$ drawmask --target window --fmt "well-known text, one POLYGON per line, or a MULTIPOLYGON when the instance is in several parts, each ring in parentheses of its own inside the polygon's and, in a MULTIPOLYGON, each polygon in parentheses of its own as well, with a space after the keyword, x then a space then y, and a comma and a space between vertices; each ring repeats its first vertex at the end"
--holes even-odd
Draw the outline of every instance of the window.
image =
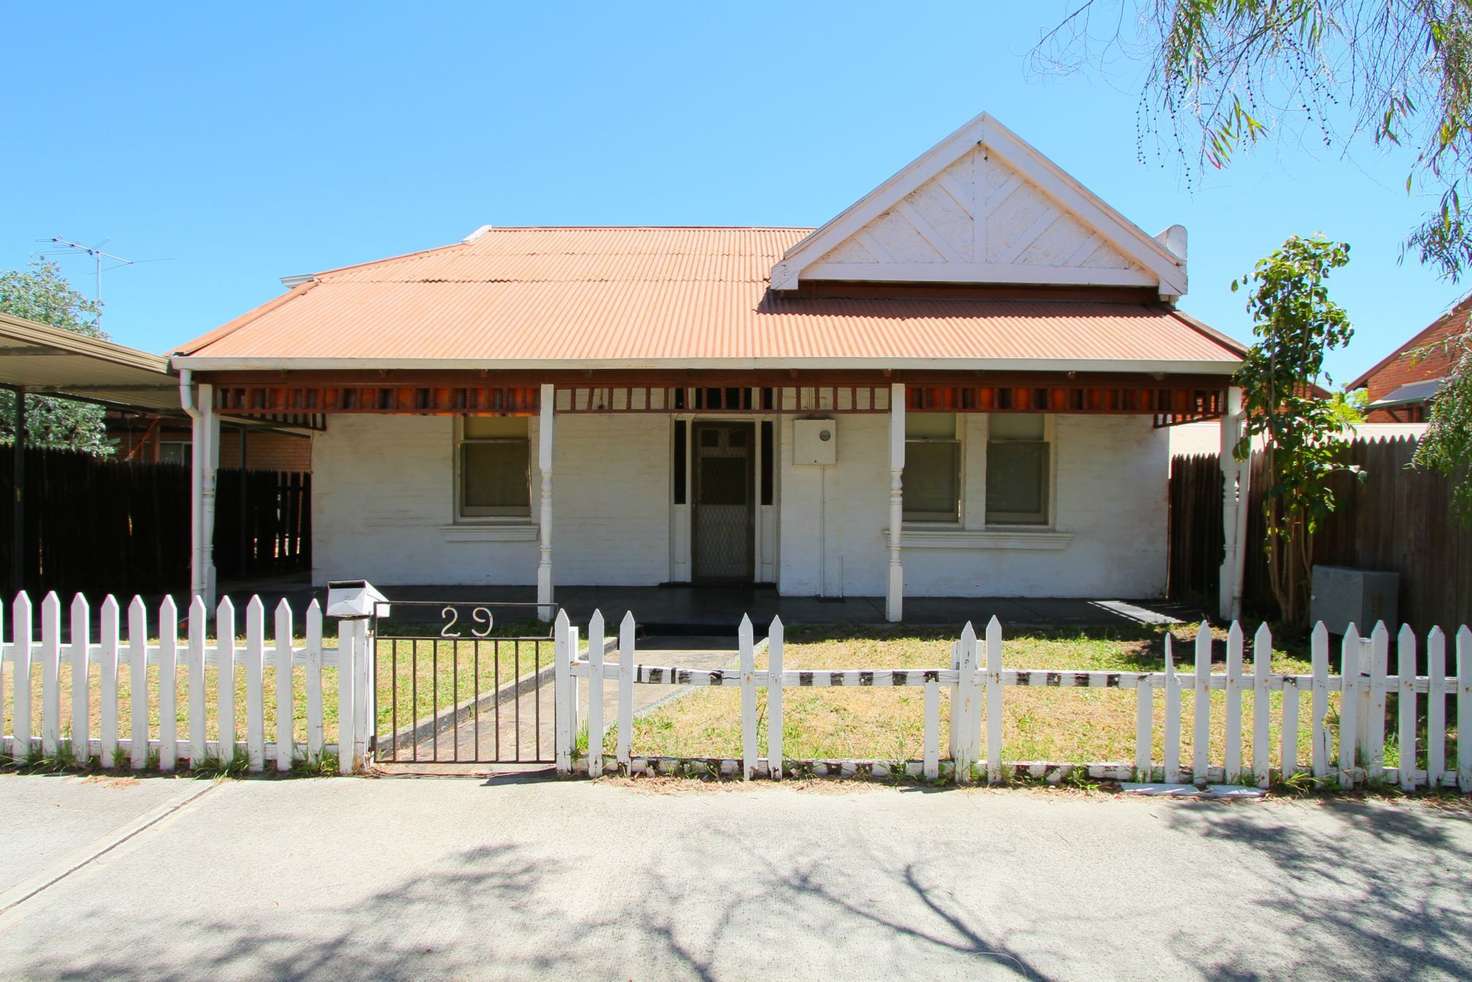
POLYGON ((458 451, 458 504, 460 517, 471 518, 530 517, 529 431, 527 419, 514 417, 464 417, 461 421, 458 451))
POLYGON ((1049 445, 1046 438, 1046 417, 1041 414, 992 414, 989 418, 986 477, 986 524, 1047 524, 1050 480, 1049 445))
POLYGON ((957 436, 957 420, 954 413, 905 413, 906 436, 905 463, 903 482, 903 519, 908 522, 957 522, 960 516, 960 442, 957 436))
POLYGON ((192 443, 180 441, 160 441, 158 455, 158 462, 163 463, 180 464, 186 466, 192 466, 192 443))

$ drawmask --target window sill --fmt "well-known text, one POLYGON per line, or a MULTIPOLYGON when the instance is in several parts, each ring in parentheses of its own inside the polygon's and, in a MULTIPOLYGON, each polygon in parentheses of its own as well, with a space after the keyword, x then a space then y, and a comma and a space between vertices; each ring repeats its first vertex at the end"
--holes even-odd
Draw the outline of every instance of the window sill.
MULTIPOLYGON (((955 526, 932 528, 902 525, 902 549, 982 549, 1005 550, 1058 551, 1066 549, 1073 539, 1073 533, 1041 529, 1031 530, 964 529, 955 526)), ((886 528, 885 536, 888 541, 889 533, 886 528)))
POLYGON ((538 526, 519 520, 518 522, 503 522, 465 523, 442 526, 440 530, 446 542, 534 542, 538 540, 538 526))

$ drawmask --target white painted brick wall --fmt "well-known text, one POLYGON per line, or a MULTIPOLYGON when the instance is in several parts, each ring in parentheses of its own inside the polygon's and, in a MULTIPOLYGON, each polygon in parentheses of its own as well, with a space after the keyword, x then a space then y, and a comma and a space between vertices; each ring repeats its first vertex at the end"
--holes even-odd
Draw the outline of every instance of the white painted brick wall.
MULTIPOLYGON (((906 593, 910 596, 1051 596, 1150 597, 1163 592, 1166 562, 1166 483, 1169 437, 1146 417, 1056 417, 1057 527, 1075 535, 1064 551, 905 549, 906 593)), ((536 542, 450 542, 453 502, 452 421, 443 418, 343 415, 313 440, 314 581, 363 576, 381 584, 530 584, 535 581, 536 542)), ((554 579, 558 584, 654 585, 670 578, 670 429, 666 416, 559 416, 554 447, 554 579)), ((817 595, 824 574, 829 595, 879 596, 887 574, 888 468, 887 415, 839 417, 839 462, 824 478, 817 468, 792 465, 790 416, 781 425, 779 492, 781 502, 779 587, 785 595, 817 595)), ((967 527, 983 526, 986 418, 966 416, 965 509, 967 527)))
MULTIPOLYGON (((905 548, 904 553, 906 596, 999 596, 1152 597, 1163 593, 1166 573, 1166 487, 1169 445, 1167 432, 1153 428, 1149 417, 1057 416, 1054 449, 1057 461, 1056 527, 1075 536, 1063 551, 905 548)), ((844 416, 839 418, 839 464, 828 474, 829 500, 825 523, 818 520, 818 468, 793 466, 787 440, 782 457, 783 505, 780 591, 790 596, 818 593, 820 528, 826 524, 828 585, 830 595, 883 595, 887 580, 888 437, 886 416, 844 416)), ((963 447, 965 527, 984 528, 986 416, 964 416, 966 441, 963 447)))
MULTIPOLYGON (((363 577, 384 585, 439 584, 534 584, 537 559, 537 542, 454 541, 453 522, 453 420, 437 417, 344 415, 331 418, 328 430, 313 440, 313 582, 320 584, 334 578, 363 577)), ((652 585, 668 580, 669 424, 664 416, 558 416, 553 466, 554 582, 561 584, 652 585)), ((534 512, 541 492, 534 467, 531 496, 534 512)), ((537 422, 530 426, 533 450, 536 444, 537 422)))

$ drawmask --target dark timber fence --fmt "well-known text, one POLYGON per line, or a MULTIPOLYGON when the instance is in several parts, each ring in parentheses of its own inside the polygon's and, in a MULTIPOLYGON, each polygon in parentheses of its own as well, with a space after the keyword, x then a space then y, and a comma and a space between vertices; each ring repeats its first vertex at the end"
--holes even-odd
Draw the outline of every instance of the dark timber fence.
MULTIPOLYGON (((1437 474, 1408 469, 1417 442, 1412 437, 1387 439, 1357 439, 1351 442, 1344 461, 1364 469, 1363 482, 1348 472, 1335 475, 1336 508, 1314 538, 1314 563, 1398 572, 1400 576, 1399 618, 1423 635, 1436 624, 1450 635, 1459 625, 1472 622, 1472 529, 1458 520, 1451 508, 1450 482, 1437 474)), ((1173 458, 1170 482, 1170 594, 1176 600, 1201 600, 1214 610, 1217 595, 1218 571, 1222 547, 1220 471, 1214 454, 1173 458)), ((1243 603, 1249 613, 1273 618, 1278 612, 1268 586, 1263 544, 1262 494, 1269 485, 1261 453, 1253 456, 1243 603)))
MULTIPOLYGON (((68 451, 26 448, 22 585, 31 592, 149 594, 187 589, 189 580, 190 526, 190 469, 181 465, 129 462, 68 451)), ((218 472, 214 542, 217 576, 222 579, 285 574, 310 569, 310 474, 223 470, 218 472)), ((12 446, 0 446, 0 521, 0 572, 12 569, 13 521, 12 446)), ((10 595, 19 587, 7 582, 10 595)))

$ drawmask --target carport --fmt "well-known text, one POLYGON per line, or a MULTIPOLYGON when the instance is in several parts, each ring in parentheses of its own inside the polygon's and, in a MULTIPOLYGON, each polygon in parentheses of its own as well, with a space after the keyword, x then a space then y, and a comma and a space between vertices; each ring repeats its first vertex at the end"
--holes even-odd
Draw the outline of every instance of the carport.
POLYGON ((0 384, 16 393, 15 428, 15 451, 12 456, 13 478, 11 569, 7 571, 12 593, 21 585, 23 544, 19 541, 25 527, 24 472, 25 464, 26 412, 25 395, 51 396, 162 415, 182 415, 176 379, 169 370, 167 358, 95 338, 85 336, 0 312, 0 384))

